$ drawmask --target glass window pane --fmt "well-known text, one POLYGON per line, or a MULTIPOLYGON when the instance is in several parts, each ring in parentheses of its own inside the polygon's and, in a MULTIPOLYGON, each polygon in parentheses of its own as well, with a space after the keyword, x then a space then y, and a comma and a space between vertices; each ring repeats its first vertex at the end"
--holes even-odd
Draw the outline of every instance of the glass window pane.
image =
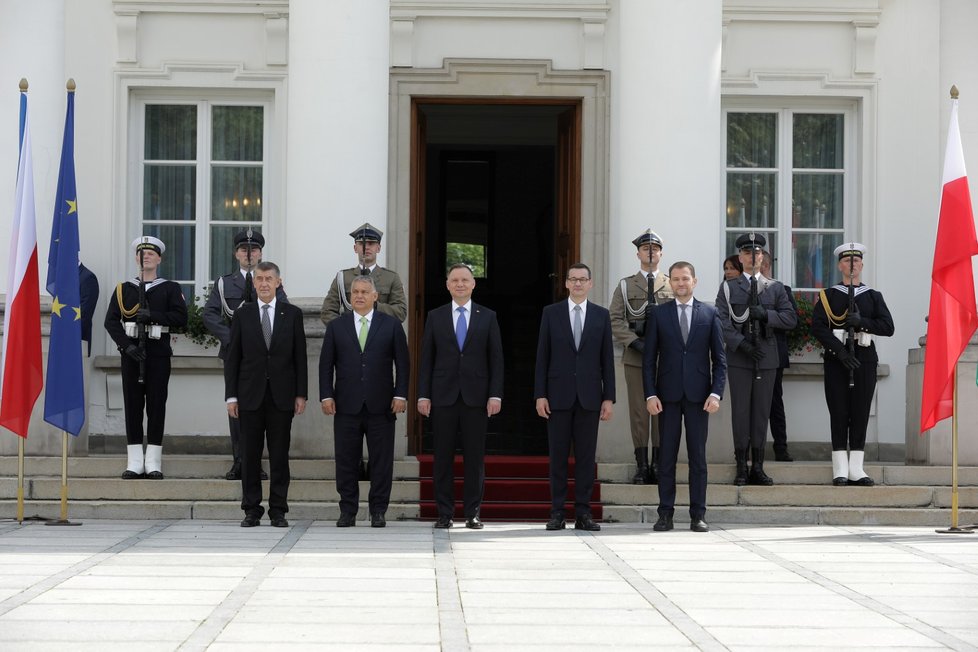
POLYGON ((726 224, 727 228, 777 227, 776 205, 777 179, 775 173, 759 173, 753 174, 727 173, 727 207, 726 224))
POLYGON ((262 218, 262 184, 263 170, 259 167, 227 166, 213 166, 212 171, 212 184, 211 219, 215 221, 241 221, 260 222, 262 218))
POLYGON ((143 220, 181 220, 192 221, 196 219, 195 210, 196 182, 195 165, 160 165, 146 164, 144 172, 143 207, 143 220))
POLYGON ((727 120, 727 167, 750 168, 772 168, 777 166, 777 115, 772 113, 729 113, 727 120))
POLYGON ((191 161, 197 159, 196 150, 197 108, 193 105, 147 105, 145 109, 145 123, 144 156, 146 160, 172 160, 191 161))
POLYGON ((820 288, 829 287, 839 281, 836 265, 837 260, 834 254, 835 248, 842 244, 843 234, 839 233, 827 234, 800 234, 794 234, 794 267, 791 285, 795 288, 820 288))
POLYGON ((160 268, 160 276, 172 281, 194 281, 195 241, 195 225, 145 225, 144 234, 157 237, 162 240, 166 248, 160 268))
POLYGON ((261 161, 263 156, 263 107, 243 106, 214 106, 212 114, 212 159, 219 161, 261 161))
POLYGON ((839 174, 794 174, 793 179, 792 202, 793 210, 792 223, 795 228, 843 229, 843 176, 839 174))
POLYGON ((840 114, 793 114, 793 167, 813 169, 842 169, 844 153, 844 116, 840 114))
POLYGON ((220 276, 231 272, 238 268, 238 264, 234 256, 233 245, 233 238, 235 234, 250 227, 257 233, 262 232, 259 225, 236 225, 211 226, 209 269, 209 282, 220 276))

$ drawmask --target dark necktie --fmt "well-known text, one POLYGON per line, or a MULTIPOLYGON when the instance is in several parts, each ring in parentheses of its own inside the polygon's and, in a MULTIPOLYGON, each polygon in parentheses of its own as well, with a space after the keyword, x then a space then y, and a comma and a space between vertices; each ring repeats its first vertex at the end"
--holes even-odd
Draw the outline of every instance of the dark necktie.
POLYGON ((272 332, 272 328, 270 318, 268 312, 271 304, 265 304, 261 306, 262 312, 261 321, 261 325, 264 338, 266 344, 266 348, 270 348, 272 332))
POLYGON ((580 349, 582 334, 582 310, 580 305, 576 305, 573 309, 574 313, 573 332, 574 341, 576 350, 580 349))
POLYGON ((689 328, 688 314, 687 311, 688 305, 681 303, 679 304, 680 312, 680 328, 682 337, 684 344, 688 341, 689 328))
POLYGON ((458 307, 456 310, 459 314, 456 326, 456 337, 458 346, 460 351, 464 348, 464 344, 467 332, 467 324, 465 316, 465 307, 458 307))
POLYGON ((252 297, 253 281, 252 272, 246 272, 245 281, 244 302, 252 302, 252 297))

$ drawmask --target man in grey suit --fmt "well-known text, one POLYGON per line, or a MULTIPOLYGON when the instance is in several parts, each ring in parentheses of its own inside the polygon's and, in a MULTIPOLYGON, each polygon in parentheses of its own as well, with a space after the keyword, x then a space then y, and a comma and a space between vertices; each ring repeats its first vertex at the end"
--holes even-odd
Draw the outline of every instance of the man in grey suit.
POLYGON ((763 470, 764 453, 776 374, 780 364, 775 329, 791 330, 797 323, 797 314, 791 304, 784 287, 779 281, 767 279, 760 272, 762 252, 767 240, 761 233, 742 234, 736 241, 744 273, 735 278, 722 282, 715 303, 724 332, 732 414, 732 425, 736 465, 735 485, 755 484, 769 486, 774 482, 763 470), (747 467, 748 448, 752 459, 749 474, 747 467))
MULTIPOLYGON (((222 361, 226 360, 227 348, 230 342, 231 322, 235 311, 245 303, 255 301, 255 294, 253 276, 255 266, 261 262, 265 240, 261 233, 250 228, 239 232, 233 237, 234 255, 239 267, 236 270, 215 280, 207 301, 202 312, 202 319, 206 328, 221 343, 217 355, 222 361)), ((231 468, 225 475, 226 480, 241 480, 241 454, 239 420, 229 417, 229 430, 233 459, 231 468)), ((279 285, 276 291, 276 300, 285 303, 289 303, 283 286, 279 285)), ((264 470, 260 470, 261 479, 265 481, 268 477, 264 470)))
POLYGON ((560 530, 565 528, 564 508, 568 489, 568 459, 572 443, 575 459, 575 529, 597 531, 601 528, 592 518, 590 507, 595 475, 595 459, 599 421, 611 420, 616 394, 612 328, 608 310, 586 300, 593 283, 590 270, 584 263, 575 263, 568 269, 565 285, 569 293, 568 299, 545 307, 541 319, 536 359, 534 391, 537 414, 547 420, 550 470, 551 513, 546 530, 560 530))

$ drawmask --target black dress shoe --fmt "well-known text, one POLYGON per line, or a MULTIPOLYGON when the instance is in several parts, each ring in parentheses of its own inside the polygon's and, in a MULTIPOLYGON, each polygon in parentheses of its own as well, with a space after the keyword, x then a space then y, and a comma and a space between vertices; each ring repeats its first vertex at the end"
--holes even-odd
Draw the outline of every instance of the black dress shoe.
POLYGON ((380 512, 371 514, 370 518, 371 522, 371 527, 378 528, 382 528, 386 526, 385 514, 380 512))
POLYGON ((551 531, 562 530, 566 528, 565 518, 563 514, 559 512, 554 512, 546 525, 546 530, 551 531))
POLYGON ((152 471, 146 473, 145 476, 146 479, 157 480, 161 480, 165 478, 161 471, 152 471))
POLYGON ((469 529, 482 530, 484 526, 478 515, 473 517, 466 520, 465 527, 469 529))
POLYGON ((660 514, 653 527, 653 530, 659 532, 672 530, 674 526, 673 521, 673 516, 670 514, 660 514))
POLYGON ((774 483, 773 479, 764 472, 763 468, 752 467, 748 479, 748 484, 752 485, 767 486, 772 486, 774 483))
POLYGON ((225 475, 225 480, 241 480, 241 465, 239 461, 234 461, 229 471, 225 475))
POLYGON ((857 480, 848 480, 847 483, 850 486, 856 486, 871 487, 875 485, 874 481, 870 476, 865 476, 857 480))
POLYGON ((709 531, 709 527, 707 523, 701 518, 696 519, 692 519, 690 525, 690 530, 694 532, 699 532, 701 533, 709 531))
POLYGON ((601 531, 601 526, 594 521, 590 515, 585 515, 576 518, 575 527, 576 530, 596 531, 601 531))
POLYGON ((260 525, 260 516, 249 514, 241 521, 240 527, 256 527, 260 525))
POLYGON ((787 450, 775 450, 775 461, 784 462, 792 462, 794 461, 793 457, 789 454, 787 450))
POLYGON ((121 478, 126 480, 135 479, 139 479, 144 477, 143 474, 138 473, 127 469, 122 473, 121 478))
POLYGON ((432 528, 439 529, 448 529, 453 527, 453 521, 451 517, 445 516, 440 516, 434 524, 432 528))
POLYGON ((268 474, 267 473, 264 469, 261 469, 260 474, 260 480, 268 480, 269 478, 268 474))
POLYGON ((835 477, 832 482, 833 486, 846 486, 850 483, 846 477, 835 477))
POLYGON ((354 514, 345 513, 341 513, 341 515, 337 521, 335 526, 340 528, 347 527, 353 527, 356 525, 355 516, 354 514))
POLYGON ((284 528, 289 526, 287 519, 283 516, 275 516, 270 518, 270 522, 271 526, 276 527, 284 528))

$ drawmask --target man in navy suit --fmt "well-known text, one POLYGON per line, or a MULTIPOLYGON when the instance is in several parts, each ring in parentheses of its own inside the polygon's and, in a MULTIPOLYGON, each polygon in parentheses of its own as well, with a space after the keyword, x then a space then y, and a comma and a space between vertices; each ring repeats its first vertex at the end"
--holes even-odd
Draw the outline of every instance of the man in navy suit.
POLYGON ((594 522, 590 510, 595 474, 595 459, 599 421, 611 420, 615 398, 615 378, 612 331, 609 310, 586 300, 593 283, 590 269, 584 263, 575 263, 569 267, 565 283, 570 298, 546 307, 542 315, 536 359, 534 393, 538 415, 548 420, 548 435, 552 508, 546 530, 559 530, 565 527, 564 509, 568 482, 568 457, 573 442, 575 460, 575 529, 598 531, 601 526, 594 522))
POLYGON ((470 268, 463 264, 455 264, 449 270, 446 284, 453 301, 429 312, 425 325, 418 382, 418 411, 422 416, 431 417, 434 440, 434 482, 438 516, 434 528, 451 528, 455 509, 453 467, 457 436, 461 439, 464 463, 463 509, 467 528, 481 529, 480 509, 483 495, 485 442, 489 418, 501 410, 504 367, 500 330, 494 312, 471 301, 475 280, 470 268))
POLYGON ((690 530, 706 533, 709 529, 705 520, 707 480, 706 446, 709 415, 718 412, 726 377, 726 362, 722 327, 715 309, 693 298, 693 291, 696 285, 695 269, 691 263, 680 261, 670 266, 669 277, 675 299, 658 305, 650 314, 645 334, 643 377, 648 413, 659 416, 660 426, 659 496, 658 519, 653 528, 656 532, 672 530, 676 491, 676 466, 683 424, 686 432, 686 444, 689 462, 690 530))
POLYGON ((320 396, 323 414, 334 416, 334 446, 337 490, 340 496, 340 515, 336 527, 354 527, 359 504, 359 471, 363 442, 366 436, 369 459, 370 489, 368 503, 372 527, 384 527, 392 486, 395 422, 397 413, 403 413, 406 408, 409 372, 409 355, 406 336, 399 320, 375 309, 379 294, 371 276, 356 276, 352 281, 350 295, 351 310, 330 321, 325 332, 319 365, 320 396))
POLYGON ((268 510, 272 527, 288 527, 285 515, 288 511, 287 495, 290 482, 289 455, 292 418, 304 412, 308 391, 306 344, 302 311, 298 307, 277 300, 276 292, 282 283, 278 266, 270 262, 260 262, 253 276, 258 301, 246 303, 236 310, 231 325, 231 336, 224 365, 226 402, 229 416, 240 419, 242 466, 241 470, 243 527, 258 526, 263 513, 260 458, 263 447, 267 441, 270 480, 268 510))

